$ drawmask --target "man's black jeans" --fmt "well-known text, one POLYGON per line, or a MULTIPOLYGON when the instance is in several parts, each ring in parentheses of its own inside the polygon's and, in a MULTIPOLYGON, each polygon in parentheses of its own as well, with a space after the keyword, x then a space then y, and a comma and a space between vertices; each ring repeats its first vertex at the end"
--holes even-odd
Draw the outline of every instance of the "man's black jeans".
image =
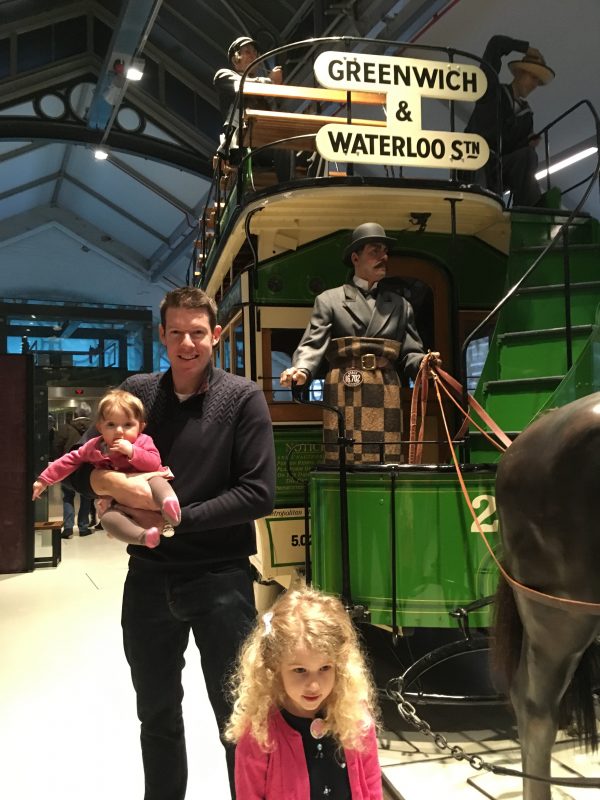
MULTIPOLYGON (((240 646, 254 622, 255 612, 252 580, 248 560, 216 564, 191 575, 166 575, 144 564, 131 566, 125 583, 122 614, 124 647, 137 697, 137 708, 141 726, 141 743, 145 777, 145 800, 184 800, 187 782, 187 762, 182 707, 183 691, 181 677, 190 629, 200 650, 201 663, 208 694, 221 732, 231 711, 227 693, 227 681, 240 646)), ((234 798, 234 748, 227 744, 226 753, 230 784, 234 798)))

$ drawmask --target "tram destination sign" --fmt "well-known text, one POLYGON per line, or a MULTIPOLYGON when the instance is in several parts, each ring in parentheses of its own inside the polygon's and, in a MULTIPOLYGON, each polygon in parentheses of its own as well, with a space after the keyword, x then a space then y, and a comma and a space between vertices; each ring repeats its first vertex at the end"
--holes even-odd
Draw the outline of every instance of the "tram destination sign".
POLYGON ((328 51, 319 55, 314 64, 315 77, 321 86, 340 90, 385 93, 385 124, 327 124, 317 132, 316 147, 322 158, 333 161, 472 170, 480 169, 489 159, 489 147, 480 135, 459 132, 423 130, 421 122, 421 102, 423 97, 449 100, 474 101, 483 96, 487 88, 486 74, 478 67, 472 65, 398 57, 328 51))

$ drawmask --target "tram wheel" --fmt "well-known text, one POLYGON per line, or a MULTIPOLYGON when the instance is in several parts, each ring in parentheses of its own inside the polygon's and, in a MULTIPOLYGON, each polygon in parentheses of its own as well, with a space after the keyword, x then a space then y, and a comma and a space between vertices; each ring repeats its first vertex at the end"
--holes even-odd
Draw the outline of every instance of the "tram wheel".
MULTIPOLYGON (((515 735, 515 721, 506 699, 498 699, 498 691, 493 682, 489 668, 489 655, 487 650, 456 655, 434 666, 424 675, 406 688, 411 700, 418 712, 434 729, 440 731, 494 729, 515 735), (429 695, 465 698, 454 702, 425 698, 429 695), (419 691, 425 696, 422 702, 413 698, 419 691), (468 701, 474 697, 480 698, 477 704, 468 701)), ((387 696, 386 689, 389 681, 400 676, 422 656, 450 643, 461 641, 462 635, 459 631, 444 629, 416 629, 408 635, 402 636, 394 643, 391 631, 368 624, 360 626, 361 634, 379 694, 384 728, 397 734, 414 729, 399 714, 396 703, 387 696)))

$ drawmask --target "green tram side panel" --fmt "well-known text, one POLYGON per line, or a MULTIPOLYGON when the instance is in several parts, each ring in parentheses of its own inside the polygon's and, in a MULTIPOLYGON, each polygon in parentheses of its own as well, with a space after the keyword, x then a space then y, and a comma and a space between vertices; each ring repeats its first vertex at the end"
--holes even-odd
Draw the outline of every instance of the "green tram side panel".
POLYGON ((543 413, 554 408, 560 407, 587 395, 600 391, 600 305, 596 313, 595 324, 591 335, 581 353, 564 379, 542 408, 539 413, 543 413))
POLYGON ((323 462, 322 428, 318 426, 306 426, 300 427, 288 426, 274 427, 274 436, 276 460, 276 493, 275 508, 304 506, 304 481, 308 481, 310 471, 319 463, 323 462))
MULTIPOLYGON (((400 627, 455 628, 457 623, 449 616, 450 610, 495 593, 497 581, 497 569, 479 534, 472 531, 473 521, 462 494, 455 474, 398 473, 396 478, 397 620, 400 627)), ((349 552, 352 602, 368 606, 373 624, 392 626, 391 573, 391 480, 389 474, 349 473, 348 478, 349 552)), ((342 590, 339 475, 335 473, 316 472, 311 475, 312 541, 313 584, 326 592, 340 594, 342 590)), ((495 473, 482 471, 465 477, 467 488, 492 547, 496 551, 499 541, 494 492, 495 473)), ((491 610, 488 606, 469 615, 470 625, 488 627, 491 623, 491 610)))
MULTIPOLYGON (((388 231, 388 235, 397 237, 398 243, 395 254, 436 261, 451 274, 456 285, 459 307, 490 309, 502 294, 506 278, 506 256, 475 237, 459 236, 454 246, 450 236, 445 234, 412 233, 388 231), (460 255, 453 259, 454 247, 460 255)), ((300 247, 295 251, 282 253, 261 263, 258 272, 258 286, 255 293, 255 302, 266 305, 305 305, 313 302, 316 295, 327 289, 338 286, 346 280, 350 270, 341 260, 349 238, 349 231, 341 231, 300 247)))
POLYGON ((283 580, 286 587, 297 571, 305 569, 305 505, 304 487, 309 481, 310 470, 323 461, 322 431, 320 426, 274 426, 276 464, 276 493, 275 506, 271 513, 256 521, 257 551, 251 560, 264 581, 283 580))
MULTIPOLYGON (((558 225, 566 220, 564 215, 553 215, 549 209, 548 215, 530 214, 526 212, 511 212, 511 223, 512 227, 511 246, 513 250, 520 247, 531 247, 545 245, 556 231, 558 225)), ((577 218, 569 228, 569 239, 571 243, 600 243, 600 223, 594 218, 577 218)))
POLYGON ((293 251, 287 251, 262 262, 259 266, 258 275, 258 284, 254 296, 257 303, 267 305, 302 305, 312 304, 316 295, 326 290, 343 284, 349 272, 348 267, 342 263, 343 252, 349 237, 349 232, 343 231, 311 242, 293 251))

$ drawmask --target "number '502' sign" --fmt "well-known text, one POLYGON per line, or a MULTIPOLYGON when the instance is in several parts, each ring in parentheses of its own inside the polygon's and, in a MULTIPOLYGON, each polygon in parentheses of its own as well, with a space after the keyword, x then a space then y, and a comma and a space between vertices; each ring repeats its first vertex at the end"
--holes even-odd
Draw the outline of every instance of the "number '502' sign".
MULTIPOLYGON (((305 546, 306 542, 306 534, 291 534, 291 546, 305 546)), ((309 538, 309 545, 310 543, 310 536, 309 538)))

